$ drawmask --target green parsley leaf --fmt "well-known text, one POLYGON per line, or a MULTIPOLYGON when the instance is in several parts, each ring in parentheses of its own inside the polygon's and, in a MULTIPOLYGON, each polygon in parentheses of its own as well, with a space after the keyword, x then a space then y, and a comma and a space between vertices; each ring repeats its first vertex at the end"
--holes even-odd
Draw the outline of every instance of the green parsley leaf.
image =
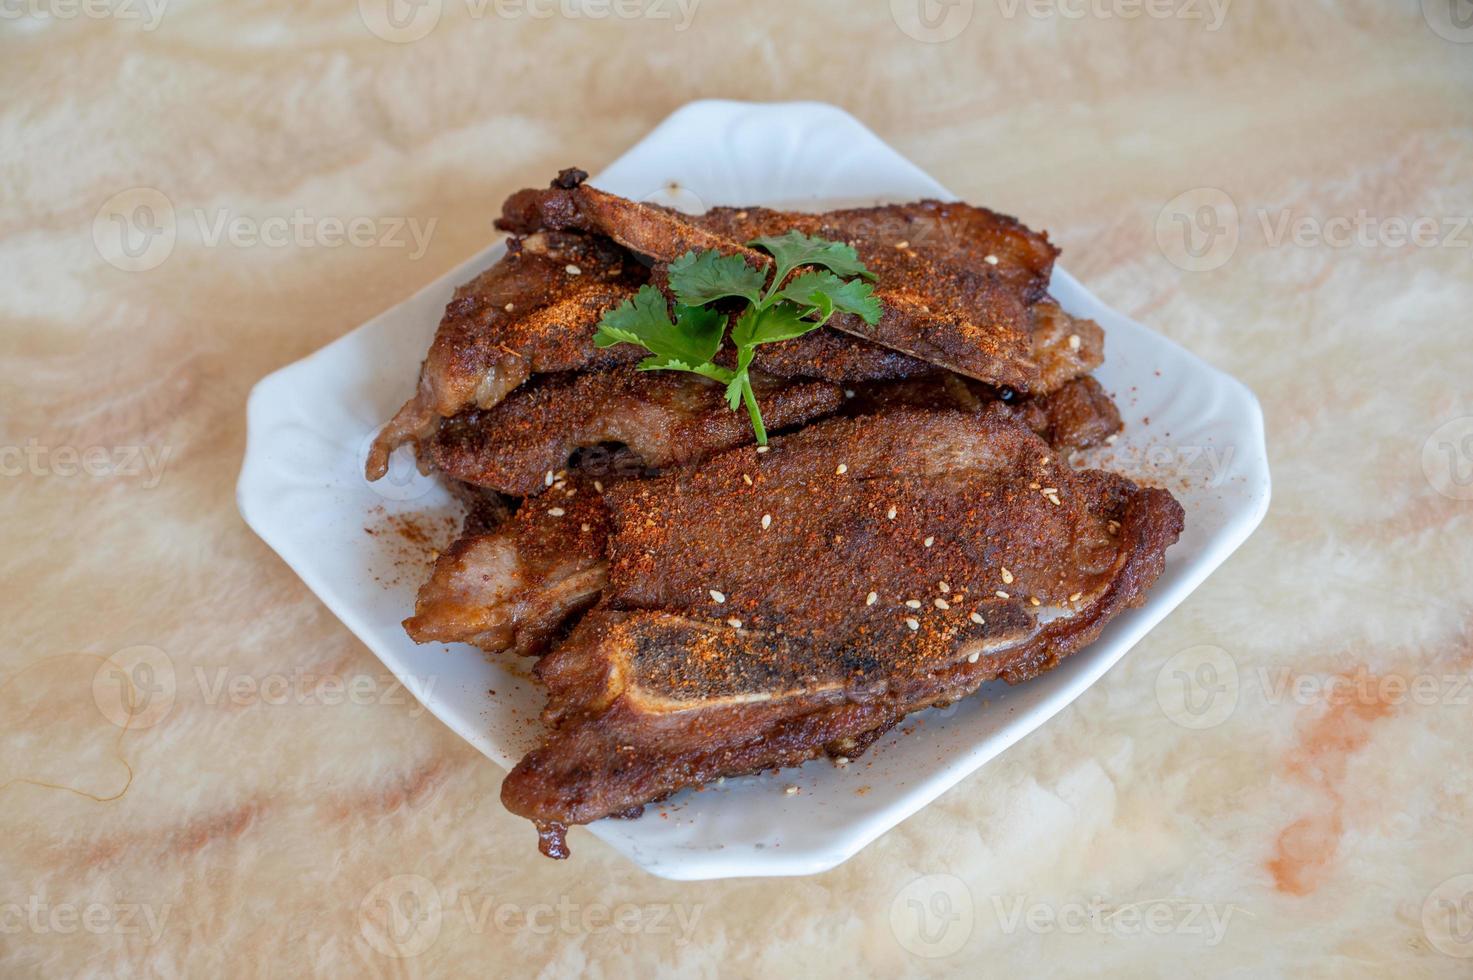
POLYGON ((656 356, 641 363, 641 369, 652 370, 665 368, 691 370, 711 360, 720 348, 726 318, 716 311, 697 306, 676 305, 676 320, 672 323, 665 296, 652 286, 645 285, 632 298, 604 315, 594 338, 595 346, 603 348, 622 343, 631 343, 645 348, 656 356))
POLYGON ((773 256, 777 266, 774 284, 780 284, 790 271, 802 265, 819 265, 842 277, 861 276, 872 281, 875 277, 860 260, 854 248, 847 244, 814 237, 792 230, 780 236, 765 236, 749 242, 750 246, 765 250, 773 256))
POLYGON ((788 302, 780 302, 768 308, 754 311, 750 309, 739 318, 732 331, 732 341, 741 350, 763 344, 793 339, 806 334, 820 326, 822 322, 804 318, 812 311, 788 302))
POLYGON ((784 287, 780 294, 783 298, 802 305, 818 307, 826 320, 828 309, 821 300, 827 299, 832 310, 859 315, 867 324, 874 325, 879 321, 881 313, 880 301, 875 298, 870 284, 858 279, 843 280, 829 271, 812 271, 797 276, 784 287))
POLYGON ((727 297, 740 297, 757 304, 766 279, 766 273, 749 265, 741 255, 724 256, 711 249, 698 253, 688 251, 669 265, 669 279, 672 290, 680 303, 690 306, 699 306, 727 297))

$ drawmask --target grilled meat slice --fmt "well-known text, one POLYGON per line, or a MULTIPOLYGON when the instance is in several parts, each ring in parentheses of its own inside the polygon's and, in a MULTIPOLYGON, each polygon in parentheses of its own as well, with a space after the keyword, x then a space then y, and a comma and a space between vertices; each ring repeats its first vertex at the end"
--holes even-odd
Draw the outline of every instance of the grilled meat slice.
POLYGON ((1093 377, 1085 376, 1068 382, 1050 394, 1024 399, 1008 398, 994 388, 949 372, 935 372, 924 377, 900 381, 857 384, 852 390, 855 396, 845 403, 845 414, 868 415, 899 408, 950 409, 971 413, 984 413, 1019 420, 1056 449, 1063 451, 1082 449, 1097 445, 1121 429, 1121 418, 1111 398, 1093 377))
POLYGON ((831 419, 774 441, 770 453, 733 449, 692 470, 622 485, 605 495, 612 515, 609 580, 603 600, 537 668, 551 691, 546 717, 554 727, 544 744, 521 762, 503 784, 503 802, 538 823, 554 853, 558 827, 618 814, 715 777, 801 763, 834 745, 862 745, 911 711, 960 698, 996 676, 1015 682, 1039 674, 1092 640, 1118 612, 1141 601, 1182 527, 1182 510, 1171 496, 1099 471, 1072 472, 1044 442, 1013 420, 954 412, 897 409, 876 417, 831 419), (1045 625, 1033 617, 1034 600, 1064 610, 1045 625))
MULTIPOLYGON (((660 468, 685 464, 754 440, 752 425, 745 412, 732 412, 720 384, 696 374, 669 372, 643 372, 627 366, 602 373, 552 375, 531 381, 489 411, 474 410, 444 421, 427 449, 433 464, 454 478, 522 497, 542 492, 546 473, 562 469, 575 449, 610 443, 623 443, 649 467, 660 468)), ((753 380, 768 428, 778 430, 835 412, 844 401, 842 388, 826 382, 786 383, 755 375, 753 380)))
POLYGON ((591 479, 576 476, 562 481, 537 501, 525 501, 514 516, 490 528, 475 508, 469 513, 465 532, 439 558, 417 597, 415 615, 403 621, 406 632, 417 642, 466 642, 491 652, 511 651, 526 655, 540 654, 568 618, 594 604, 606 581, 608 513, 591 479))
POLYGON ((382 429, 370 452, 366 468, 368 479, 379 479, 386 471, 391 452, 406 441, 420 442, 432 435, 440 418, 451 416, 470 406, 492 407, 533 374, 630 363, 641 355, 634 347, 594 348, 591 338, 603 313, 632 296, 647 277, 647 269, 610 242, 578 233, 548 232, 510 241, 507 254, 489 269, 456 290, 421 369, 417 392, 382 429))
MULTIPOLYGON (((980 254, 975 264, 948 264, 910 247, 896 247, 898 240, 848 236, 861 257, 877 277, 875 292, 885 307, 879 324, 871 326, 853 314, 835 314, 828 323, 834 328, 899 352, 992 383, 1031 392, 1039 387, 1039 370, 1032 360, 1029 305, 1040 290, 1035 284, 1017 285, 1030 277, 1022 273, 1005 277, 980 254)), ((586 185, 582 171, 563 171, 548 190, 520 192, 507 201, 497 227, 514 232, 575 229, 607 236, 658 263, 669 263, 689 250, 714 249, 724 254, 741 254, 759 268, 771 265, 770 257, 749 248, 733 233, 745 234, 749 225, 734 216, 714 232, 691 217, 668 209, 629 201, 586 185)), ((789 228, 828 230, 842 239, 843 231, 822 224, 824 217, 757 210, 770 225, 751 223, 750 227, 774 232, 779 221, 789 228)), ((852 220, 864 230, 889 230, 876 215, 869 221, 852 220)), ((950 257, 965 249, 943 243, 939 253, 950 257)), ((968 206, 930 203, 935 209, 950 208, 959 212, 968 206)), ((934 227, 944 221, 937 217, 929 223, 934 227)), ((1052 252, 1044 239, 1040 248, 1052 252)))

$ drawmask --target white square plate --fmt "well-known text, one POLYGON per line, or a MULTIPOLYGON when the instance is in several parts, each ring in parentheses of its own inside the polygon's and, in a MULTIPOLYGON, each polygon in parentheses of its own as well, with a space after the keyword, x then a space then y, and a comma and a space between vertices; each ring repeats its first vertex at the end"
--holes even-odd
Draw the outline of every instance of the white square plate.
MULTIPOLYGON (((1175 491, 1187 511, 1187 528, 1145 604, 1116 619, 1097 642, 1052 672, 1013 689, 998 683, 958 705, 925 713, 925 724, 881 740, 860 763, 841 769, 821 760, 779 775, 735 779, 649 807, 641 820, 603 820, 588 829, 653 874, 675 879, 810 874, 842 862, 1054 715, 1104 673, 1250 535, 1267 510, 1270 487, 1260 408, 1247 388, 1160 336, 1106 307, 1067 273, 1056 270, 1051 289, 1066 311, 1098 321, 1107 331, 1107 360, 1097 377, 1120 401, 1127 428, 1101 462, 1175 491)), ((543 695, 522 663, 488 657, 469 647, 415 646, 399 625, 412 608, 420 573, 404 570, 406 540, 392 533, 365 533, 403 519, 448 528, 460 511, 444 489, 419 476, 402 448, 387 479, 371 485, 361 476, 368 441, 414 388, 416 372, 452 290, 503 254, 499 243, 334 343, 260 381, 248 401, 248 445, 238 487, 238 507, 247 522, 332 610, 433 713, 492 760, 509 769, 534 742, 543 695)), ((708 101, 684 106, 592 181, 610 192, 696 211, 715 205, 764 204, 812 210, 953 196, 843 111, 821 103, 755 104, 708 101)), ((530 823, 524 833, 497 845, 533 852, 535 838, 530 823)))

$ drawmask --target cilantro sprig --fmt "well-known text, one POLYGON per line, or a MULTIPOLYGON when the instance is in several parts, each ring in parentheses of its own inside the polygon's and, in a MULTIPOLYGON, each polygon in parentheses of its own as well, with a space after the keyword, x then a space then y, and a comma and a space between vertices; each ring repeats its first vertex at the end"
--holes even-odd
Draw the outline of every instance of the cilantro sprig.
POLYGON ((713 250, 686 253, 668 265, 669 284, 675 299, 673 320, 669 303, 659 290, 649 285, 602 317, 593 341, 600 349, 622 343, 636 344, 651 354, 637 365, 640 370, 680 370, 698 374, 726 384, 726 400, 733 411, 745 403, 759 444, 767 445, 766 431, 749 375, 756 346, 797 338, 819 328, 836 312, 855 314, 873 326, 883 310, 869 283, 875 279, 850 245, 790 231, 783 235, 762 237, 747 243, 772 255, 772 272, 752 266, 741 255, 723 255, 713 250), (731 327, 730 339, 736 351, 735 369, 713 362, 723 343, 729 316, 712 305, 731 300, 746 301, 731 327))

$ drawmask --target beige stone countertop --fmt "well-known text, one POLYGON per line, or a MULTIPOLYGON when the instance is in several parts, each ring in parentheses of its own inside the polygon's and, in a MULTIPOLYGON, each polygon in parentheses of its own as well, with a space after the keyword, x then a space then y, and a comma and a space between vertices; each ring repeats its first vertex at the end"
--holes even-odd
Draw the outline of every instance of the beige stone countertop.
POLYGON ((992 0, 739 3, 722 0, 426 0, 388 10, 382 1, 19 0, 0 8, 0 596, 0 976, 967 976, 1460 977, 1473 968, 1473 226, 1473 9, 1466 0, 992 0), (1109 674, 1052 721, 837 869, 810 878, 672 883, 649 876, 579 829, 567 862, 538 857, 527 825, 499 805, 500 771, 390 683, 386 670, 240 520, 233 499, 251 385, 393 305, 495 239, 491 221, 504 195, 574 163, 596 171, 687 100, 823 100, 842 106, 964 198, 1018 215, 1062 244, 1065 264, 1107 302, 1245 381, 1263 401, 1275 484, 1273 508, 1258 533, 1109 674), (219 217, 417 218, 425 240, 361 247, 182 234, 165 261, 143 272, 113 267, 94 243, 109 198, 149 186, 208 231, 219 217), (1176 654, 1217 646, 1238 677, 1217 724, 1193 730, 1165 716, 1155 692, 1176 654), (164 652, 176 670, 168 704, 146 727, 118 728, 94 692, 115 659, 140 646, 164 652), (1171 202, 1204 188, 1227 196, 1238 238, 1203 262, 1182 260, 1171 202), (440 908, 401 908, 412 941, 386 953, 362 923, 379 883, 405 873, 431 881, 440 908), (374 691, 372 698, 297 697, 302 675, 374 691))

